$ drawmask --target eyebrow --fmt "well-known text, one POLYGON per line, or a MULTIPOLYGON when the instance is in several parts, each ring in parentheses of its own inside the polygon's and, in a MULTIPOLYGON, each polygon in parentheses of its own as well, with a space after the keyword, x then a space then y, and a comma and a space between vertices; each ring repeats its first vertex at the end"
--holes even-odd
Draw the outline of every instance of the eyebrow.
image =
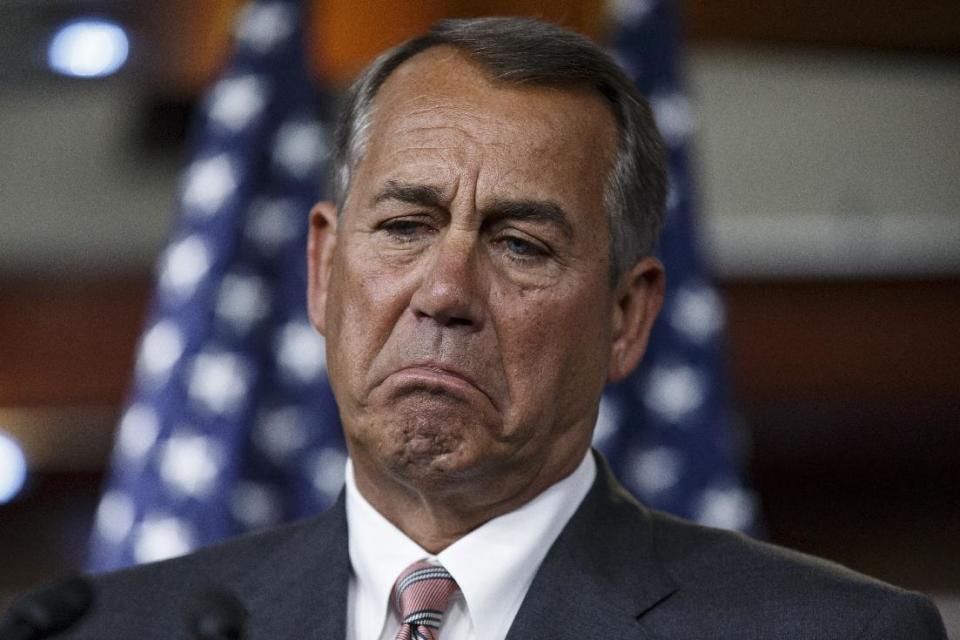
MULTIPOLYGON (((528 199, 515 200, 511 199, 498 199, 485 206, 482 212, 484 218, 496 222, 507 220, 514 220, 549 223, 557 227, 568 240, 575 235, 568 216, 562 207, 554 202, 528 199)), ((441 209, 446 207, 446 198, 444 190, 438 186, 426 184, 408 183, 390 179, 384 187, 373 198, 374 205, 391 200, 432 208, 441 209)))
POLYGON ((420 184, 406 183, 394 180, 390 180, 373 198, 373 204, 376 205, 389 200, 394 200, 410 204, 435 208, 444 208, 444 192, 439 186, 420 184))
POLYGON ((567 239, 573 238, 574 230, 567 214, 561 206, 551 201, 529 200, 497 200, 484 208, 484 217, 496 221, 505 219, 549 223, 557 227, 567 239))

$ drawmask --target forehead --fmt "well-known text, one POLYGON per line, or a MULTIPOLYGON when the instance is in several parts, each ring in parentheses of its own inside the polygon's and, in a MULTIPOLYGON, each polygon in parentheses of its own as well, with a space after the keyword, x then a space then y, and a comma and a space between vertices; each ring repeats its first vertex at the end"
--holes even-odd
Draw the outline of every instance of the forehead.
POLYGON ((440 186, 458 189, 465 180, 475 186, 477 198, 519 195, 560 200, 579 208, 602 207, 602 196, 607 175, 613 163, 616 147, 616 121, 608 105, 599 94, 586 88, 563 88, 514 84, 494 80, 486 70, 453 47, 433 47, 400 65, 383 84, 375 98, 366 150, 358 168, 356 187, 387 180, 423 180, 426 175, 440 186))

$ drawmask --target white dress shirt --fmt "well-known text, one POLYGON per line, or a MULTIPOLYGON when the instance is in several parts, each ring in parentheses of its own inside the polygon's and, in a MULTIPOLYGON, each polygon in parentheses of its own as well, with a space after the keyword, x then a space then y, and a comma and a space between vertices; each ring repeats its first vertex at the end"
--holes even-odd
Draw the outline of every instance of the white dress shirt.
POLYGON ((400 625, 398 613, 389 601, 394 581, 411 563, 423 559, 442 564, 462 589, 451 598, 439 635, 440 640, 504 640, 536 572, 550 547, 589 491, 596 475, 596 464, 590 451, 572 474, 550 487, 520 508, 486 522, 436 555, 427 552, 382 516, 360 493, 356 485, 351 462, 346 463, 346 508, 350 560, 353 569, 348 592, 347 621, 347 640, 392 640, 400 625))

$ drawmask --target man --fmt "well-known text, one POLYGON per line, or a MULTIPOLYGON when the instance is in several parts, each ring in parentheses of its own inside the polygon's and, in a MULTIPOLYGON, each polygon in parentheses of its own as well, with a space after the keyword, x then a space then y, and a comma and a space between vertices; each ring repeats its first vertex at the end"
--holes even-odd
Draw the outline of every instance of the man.
POLYGON ((317 205, 311 215, 309 291, 310 317, 326 339, 329 376, 341 413, 351 460, 345 492, 331 511, 311 521, 226 543, 185 557, 98 577, 93 609, 62 638, 183 638, 189 619, 227 618, 249 638, 443 639, 638 638, 944 638, 942 623, 930 601, 824 562, 646 510, 626 495, 589 447, 603 385, 624 378, 640 361, 664 291, 664 270, 652 254, 666 193, 661 145, 648 108, 613 62, 587 39, 540 22, 513 18, 443 22, 426 36, 403 44, 375 61, 350 92, 338 135, 337 203, 317 205))

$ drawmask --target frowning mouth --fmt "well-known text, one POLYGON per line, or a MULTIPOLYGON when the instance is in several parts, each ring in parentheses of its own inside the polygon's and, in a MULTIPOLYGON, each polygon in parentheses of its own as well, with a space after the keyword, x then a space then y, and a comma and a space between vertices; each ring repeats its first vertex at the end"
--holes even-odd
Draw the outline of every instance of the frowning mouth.
POLYGON ((479 394, 492 403, 492 400, 484 390, 466 375, 443 366, 431 364, 419 364, 401 368, 389 375, 385 382, 399 391, 419 390, 437 393, 447 393, 453 396, 467 399, 479 394))

